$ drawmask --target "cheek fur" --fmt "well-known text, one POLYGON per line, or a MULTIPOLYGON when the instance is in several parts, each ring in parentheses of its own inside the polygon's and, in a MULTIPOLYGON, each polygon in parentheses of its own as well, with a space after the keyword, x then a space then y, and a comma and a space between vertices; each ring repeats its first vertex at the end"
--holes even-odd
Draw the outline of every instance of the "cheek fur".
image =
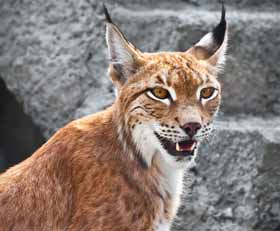
POLYGON ((141 96, 131 104, 126 115, 126 122, 129 128, 132 130, 138 125, 140 125, 144 123, 147 123, 158 117, 157 113, 159 112, 159 109, 155 106, 152 101, 146 98, 148 97, 144 95, 142 96, 141 96))
POLYGON ((205 103, 204 108, 206 111, 210 116, 214 116, 217 112, 219 108, 220 104, 220 96, 219 94, 216 98, 205 103))

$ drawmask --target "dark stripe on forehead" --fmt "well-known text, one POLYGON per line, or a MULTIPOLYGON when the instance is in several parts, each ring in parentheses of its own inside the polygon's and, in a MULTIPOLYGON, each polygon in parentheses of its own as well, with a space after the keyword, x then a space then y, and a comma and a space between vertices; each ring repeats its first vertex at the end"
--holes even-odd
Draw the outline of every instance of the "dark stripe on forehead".
POLYGON ((164 84, 164 82, 160 76, 158 75, 157 74, 156 79, 160 84, 164 84))
POLYGON ((188 62, 184 63, 186 64, 187 68, 191 70, 192 71, 196 72, 198 71, 194 68, 193 63, 188 62))

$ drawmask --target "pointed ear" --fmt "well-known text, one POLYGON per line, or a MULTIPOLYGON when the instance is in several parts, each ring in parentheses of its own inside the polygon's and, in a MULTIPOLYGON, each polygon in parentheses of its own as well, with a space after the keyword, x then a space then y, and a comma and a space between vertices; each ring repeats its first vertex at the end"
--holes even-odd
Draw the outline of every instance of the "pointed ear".
POLYGON ((193 55, 196 59, 200 60, 204 60, 212 66, 220 68, 224 63, 226 58, 227 42, 228 37, 227 34, 227 23, 225 17, 226 13, 225 8, 223 2, 222 3, 222 10, 220 23, 216 26, 212 32, 210 32, 203 37, 200 41, 188 50, 187 49, 187 53, 193 55))
POLYGON ((141 64, 141 55, 140 51, 135 48, 125 37, 118 27, 113 23, 106 7, 103 4, 106 21, 106 40, 108 48, 110 64, 109 72, 114 76, 111 75, 113 82, 115 82, 118 87, 124 84, 130 76, 134 74, 141 64))

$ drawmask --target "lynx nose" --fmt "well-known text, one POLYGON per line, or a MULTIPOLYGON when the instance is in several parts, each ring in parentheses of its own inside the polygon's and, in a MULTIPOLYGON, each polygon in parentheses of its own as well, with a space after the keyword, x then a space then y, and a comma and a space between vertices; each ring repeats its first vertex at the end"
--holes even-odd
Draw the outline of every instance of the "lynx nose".
POLYGON ((187 124, 183 125, 182 129, 186 132, 189 137, 192 138, 198 131, 201 127, 201 124, 197 122, 188 122, 190 123, 185 123, 187 124))

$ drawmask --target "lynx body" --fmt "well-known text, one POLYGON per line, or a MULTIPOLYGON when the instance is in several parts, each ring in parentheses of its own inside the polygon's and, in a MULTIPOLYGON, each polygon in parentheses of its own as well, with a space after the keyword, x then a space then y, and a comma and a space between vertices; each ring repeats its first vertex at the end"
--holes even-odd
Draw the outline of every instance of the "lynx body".
POLYGON ((184 171, 193 162, 199 142, 209 135, 214 117, 219 109, 221 89, 216 76, 224 60, 227 42, 227 32, 224 7, 219 25, 191 48, 185 52, 142 53, 126 40, 124 36, 113 22, 105 8, 107 19, 107 39, 110 61, 109 74, 117 90, 117 98, 111 107, 103 111, 72 122, 60 130, 45 144, 29 158, 0 175, 0 230, 46 230, 143 231, 168 231, 180 204, 184 171))

